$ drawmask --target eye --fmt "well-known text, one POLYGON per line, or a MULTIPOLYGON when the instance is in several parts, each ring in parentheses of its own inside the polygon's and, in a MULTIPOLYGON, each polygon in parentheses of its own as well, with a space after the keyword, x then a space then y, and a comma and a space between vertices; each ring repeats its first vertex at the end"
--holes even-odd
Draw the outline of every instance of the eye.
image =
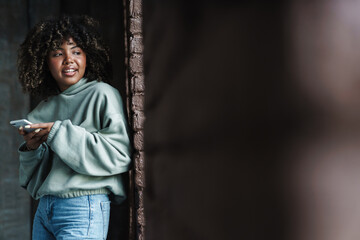
POLYGON ((81 52, 80 51, 76 51, 75 50, 74 55, 81 55, 81 52))
POLYGON ((56 52, 51 54, 53 58, 54 57, 58 57, 62 55, 62 53, 60 52, 56 52))

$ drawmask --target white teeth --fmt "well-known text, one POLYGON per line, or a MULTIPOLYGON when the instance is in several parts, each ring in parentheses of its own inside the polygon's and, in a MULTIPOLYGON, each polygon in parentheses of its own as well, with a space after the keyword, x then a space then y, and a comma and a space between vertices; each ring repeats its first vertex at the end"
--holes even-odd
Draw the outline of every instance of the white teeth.
POLYGON ((72 69, 68 69, 68 70, 63 71, 67 73, 68 72, 74 72, 76 70, 72 69))

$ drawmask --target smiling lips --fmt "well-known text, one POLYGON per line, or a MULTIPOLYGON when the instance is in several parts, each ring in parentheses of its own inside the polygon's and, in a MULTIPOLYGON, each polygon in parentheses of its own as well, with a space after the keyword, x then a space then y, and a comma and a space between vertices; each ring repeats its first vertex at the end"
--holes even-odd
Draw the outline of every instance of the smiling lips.
POLYGON ((72 68, 68 68, 70 69, 65 69, 62 71, 65 76, 67 76, 71 77, 75 75, 77 70, 72 68))

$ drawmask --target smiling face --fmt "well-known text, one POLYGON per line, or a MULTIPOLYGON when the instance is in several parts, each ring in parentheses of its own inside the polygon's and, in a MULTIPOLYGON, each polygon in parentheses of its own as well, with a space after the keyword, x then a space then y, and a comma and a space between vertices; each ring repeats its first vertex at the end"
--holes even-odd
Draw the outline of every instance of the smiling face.
POLYGON ((76 83, 82 78, 84 77, 86 66, 86 55, 84 51, 79 47, 76 44, 71 37, 68 39, 63 41, 62 45, 57 49, 49 52, 48 59, 48 63, 49 69, 58 86, 61 91, 64 91, 72 85, 76 83))

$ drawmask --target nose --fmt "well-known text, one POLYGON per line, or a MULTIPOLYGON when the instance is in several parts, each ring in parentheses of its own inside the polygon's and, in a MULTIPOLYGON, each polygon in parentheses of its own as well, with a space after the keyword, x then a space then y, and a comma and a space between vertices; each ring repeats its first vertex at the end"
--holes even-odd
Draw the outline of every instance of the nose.
POLYGON ((66 56, 65 54, 64 64, 67 65, 73 63, 73 59, 72 59, 71 55, 67 54, 66 56))

